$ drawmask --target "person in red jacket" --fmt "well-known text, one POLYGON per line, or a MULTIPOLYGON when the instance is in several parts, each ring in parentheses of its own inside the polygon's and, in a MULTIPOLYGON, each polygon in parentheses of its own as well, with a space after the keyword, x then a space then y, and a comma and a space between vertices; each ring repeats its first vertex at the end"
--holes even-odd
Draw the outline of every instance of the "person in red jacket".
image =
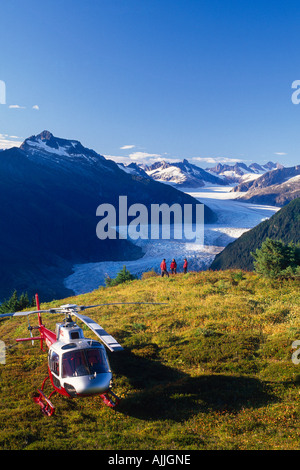
POLYGON ((163 261, 162 261, 160 266, 161 270, 161 276, 164 277, 162 276, 167 275, 168 278, 169 276, 169 274, 167 270, 166 261, 164 258, 163 261))
POLYGON ((183 269, 184 273, 188 273, 187 272, 188 263, 186 257, 184 260, 183 269))
POLYGON ((177 264, 174 258, 171 263, 170 268, 172 274, 176 274, 177 272, 177 264))

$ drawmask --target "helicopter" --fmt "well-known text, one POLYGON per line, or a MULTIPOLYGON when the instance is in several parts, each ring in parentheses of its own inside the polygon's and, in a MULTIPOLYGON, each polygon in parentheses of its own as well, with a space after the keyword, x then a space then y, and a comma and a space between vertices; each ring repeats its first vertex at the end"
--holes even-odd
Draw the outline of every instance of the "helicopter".
POLYGON ((33 341, 39 340, 41 350, 45 352, 44 342, 48 349, 48 374, 43 381, 41 387, 33 397, 34 402, 40 406, 43 414, 50 417, 55 413, 55 408, 50 399, 56 393, 69 398, 84 397, 96 395, 100 396, 105 405, 114 408, 119 404, 120 399, 112 390, 113 376, 106 351, 105 346, 112 352, 122 351, 123 347, 95 321, 79 312, 92 308, 109 305, 134 304, 162 304, 153 302, 117 302, 86 306, 71 304, 66 304, 59 307, 41 311, 38 294, 35 297, 37 310, 16 312, 0 314, 0 319, 5 317, 28 316, 28 329, 30 333, 30 338, 17 338, 16 342, 33 341), (42 321, 41 313, 60 314, 66 315, 64 321, 56 324, 55 332, 46 328, 42 321), (83 331, 72 318, 72 316, 83 322, 102 342, 84 337, 83 331), (29 319, 30 314, 38 314, 38 326, 30 326, 29 319), (45 384, 49 378, 53 389, 47 397, 44 391, 45 384), (39 330, 39 336, 33 336, 33 330, 39 330))

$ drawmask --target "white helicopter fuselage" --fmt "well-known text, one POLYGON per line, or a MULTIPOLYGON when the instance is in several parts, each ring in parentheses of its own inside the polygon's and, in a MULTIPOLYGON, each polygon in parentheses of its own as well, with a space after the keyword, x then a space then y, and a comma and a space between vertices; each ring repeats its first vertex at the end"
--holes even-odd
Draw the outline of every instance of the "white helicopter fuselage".
POLYGON ((101 343, 84 337, 83 330, 72 321, 65 323, 58 323, 56 326, 56 341, 50 345, 48 355, 48 366, 54 388, 60 393, 72 397, 86 395, 100 394, 109 390, 112 379, 112 374, 105 348, 101 343))

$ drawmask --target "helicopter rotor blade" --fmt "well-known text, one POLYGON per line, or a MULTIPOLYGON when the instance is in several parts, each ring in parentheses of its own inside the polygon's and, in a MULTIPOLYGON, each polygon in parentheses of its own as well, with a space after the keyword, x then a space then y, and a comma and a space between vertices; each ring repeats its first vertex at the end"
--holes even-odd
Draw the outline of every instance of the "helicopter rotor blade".
POLYGON ((35 310, 37 311, 32 311, 16 312, 6 313, 0 314, 0 318, 10 317, 17 316, 27 316, 31 314, 47 312, 49 312, 49 310, 35 310))
POLYGON ((83 306, 72 305, 68 304, 60 307, 53 308, 42 310, 13 312, 0 314, 0 319, 2 318, 18 316, 27 316, 31 314, 40 313, 61 313, 65 311, 70 311, 72 312, 78 310, 82 311, 86 309, 93 308, 110 305, 165 305, 168 303, 158 302, 114 302, 110 303, 97 304, 90 306, 83 306))
POLYGON ((80 310, 84 310, 90 308, 95 308, 100 306, 115 305, 165 305, 168 303, 158 302, 114 302, 110 303, 106 303, 89 306, 78 306, 77 308, 80 310))
POLYGON ((108 333, 98 324, 95 321, 88 317, 80 314, 75 311, 71 311, 70 314, 75 316, 89 327, 100 339, 108 349, 112 352, 118 351, 122 351, 123 347, 108 333))
POLYGON ((81 306, 74 304, 70 304, 62 305, 59 307, 49 308, 51 309, 40 311, 43 312, 47 312, 52 314, 59 313, 72 313, 76 311, 82 311, 86 309, 94 308, 102 306, 119 305, 144 305, 142 304, 149 305, 166 305, 166 303, 158 302, 113 302, 111 303, 105 303, 86 306, 82 305, 81 306))

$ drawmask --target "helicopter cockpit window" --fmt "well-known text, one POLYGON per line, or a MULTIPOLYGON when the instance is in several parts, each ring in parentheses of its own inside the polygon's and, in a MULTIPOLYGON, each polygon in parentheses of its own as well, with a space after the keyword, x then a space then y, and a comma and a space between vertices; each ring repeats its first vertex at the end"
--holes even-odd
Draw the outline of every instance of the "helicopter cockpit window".
POLYGON ((53 372, 58 375, 59 375, 59 355, 54 351, 50 351, 49 356, 49 365, 51 372, 53 372))
POLYGON ((106 356, 103 350, 99 348, 92 348, 88 349, 71 351, 63 354, 62 359, 62 377, 74 377, 87 375, 91 375, 101 373, 105 373, 109 372, 109 366, 107 361, 106 356))

